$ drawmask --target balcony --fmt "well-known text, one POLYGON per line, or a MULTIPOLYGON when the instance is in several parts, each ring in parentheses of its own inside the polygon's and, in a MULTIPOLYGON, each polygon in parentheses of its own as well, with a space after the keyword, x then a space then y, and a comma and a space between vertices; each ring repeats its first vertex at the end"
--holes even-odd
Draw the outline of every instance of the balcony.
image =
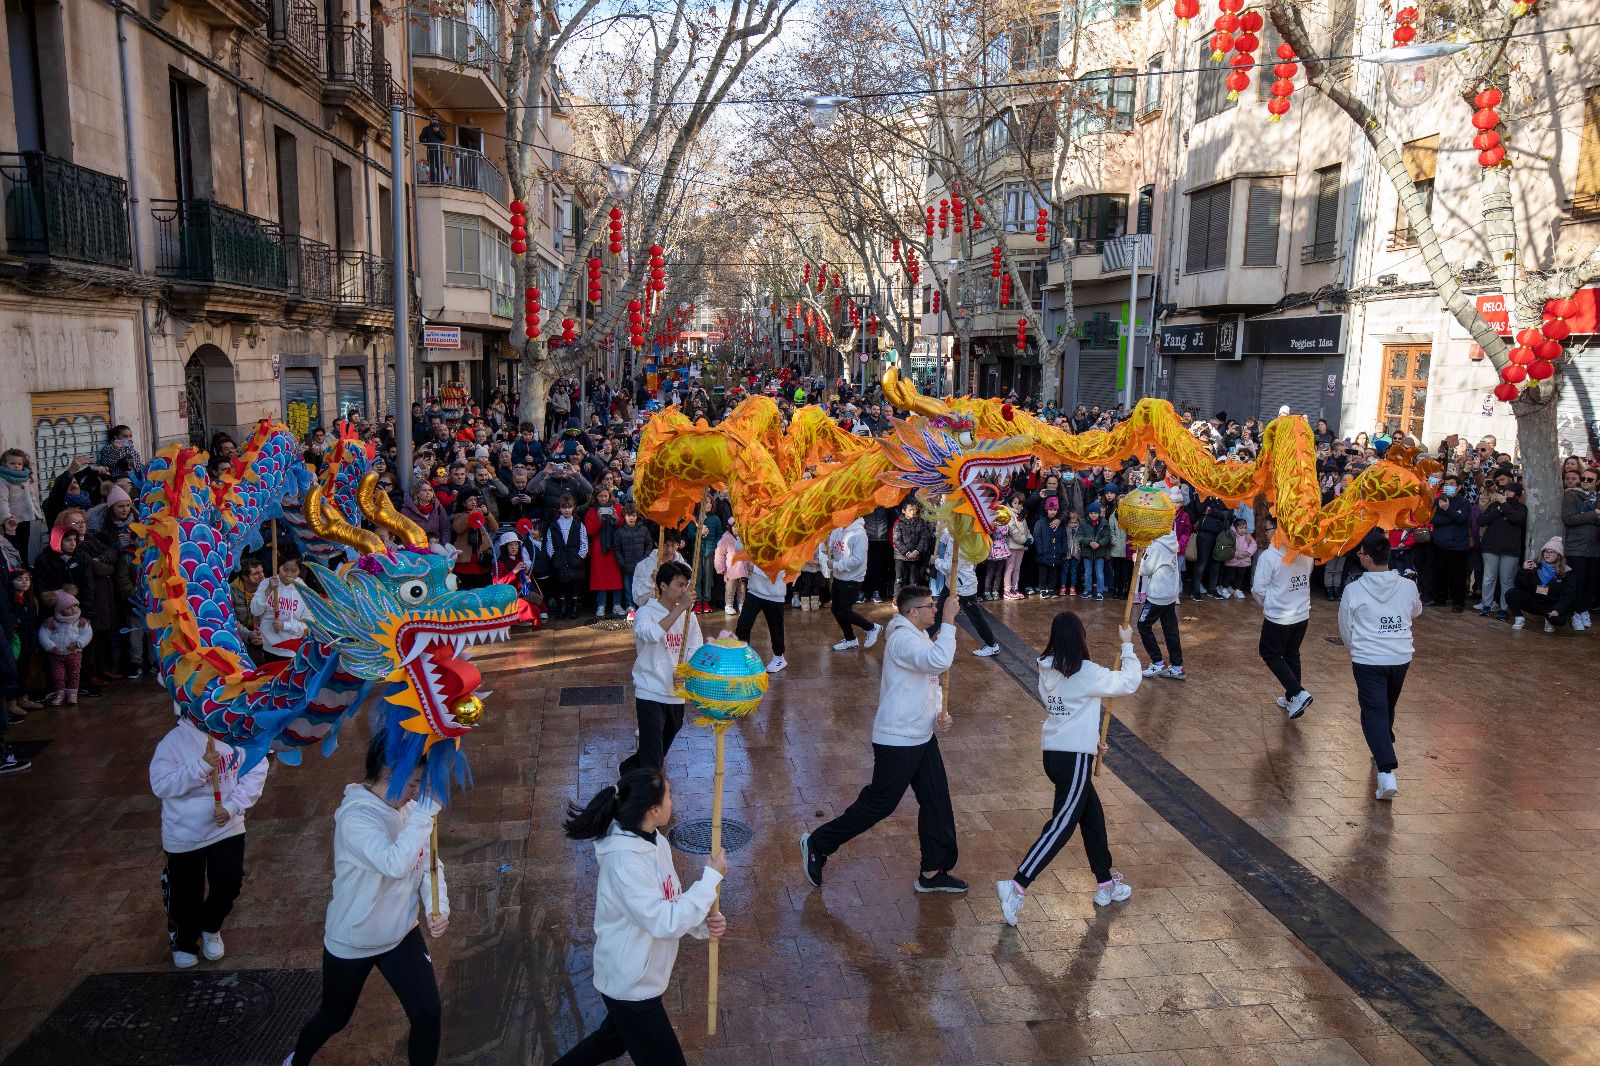
POLYGON ((270 62, 307 84, 319 82, 323 78, 325 49, 322 45, 318 6, 311 0, 274 0, 269 22, 270 62))
POLYGON ((354 27, 324 25, 320 29, 326 63, 322 96, 325 109, 346 113, 372 127, 387 127, 392 99, 404 102, 404 92, 393 82, 389 63, 380 55, 374 53, 371 40, 363 30, 354 27))
POLYGON ((156 228, 158 274, 206 286, 220 285, 284 292, 288 286, 284 239, 279 225, 209 201, 152 200, 152 214, 156 228))
POLYGON ((287 288, 292 295, 306 301, 331 302, 333 298, 332 278, 333 268, 333 252, 327 244, 307 237, 284 237, 287 288))
POLYGON ((434 103, 448 102, 450 107, 471 110, 502 111, 508 105, 502 89, 505 81, 505 65, 496 51, 497 33, 489 34, 471 22, 437 16, 415 15, 409 29, 415 82, 422 96, 434 103))
POLYGON ((372 324, 391 317, 393 312, 393 265, 390 260, 369 252, 333 251, 332 256, 332 297, 336 307, 336 320, 351 324, 372 324))
MULTIPOLYGON (((189 10, 205 25, 213 27, 251 30, 259 27, 267 21, 268 14, 266 0, 175 0, 178 4, 189 10)), ((155 16, 159 19, 172 0, 160 0, 155 6, 155 16)))
POLYGON ((482 152, 441 144, 421 144, 418 149, 416 184, 420 186, 438 186, 484 193, 503 206, 508 205, 508 186, 505 178, 482 152))
POLYGON ((127 184, 123 179, 99 173, 37 152, 0 154, 0 192, 4 199, 6 246, 10 255, 47 260, 64 260, 125 270, 132 266, 127 184))

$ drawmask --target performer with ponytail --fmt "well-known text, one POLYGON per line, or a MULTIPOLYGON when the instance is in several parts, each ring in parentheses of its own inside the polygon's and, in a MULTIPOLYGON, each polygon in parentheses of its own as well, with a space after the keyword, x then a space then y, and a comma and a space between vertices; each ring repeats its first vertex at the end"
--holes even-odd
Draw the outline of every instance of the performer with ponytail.
POLYGON ((439 806, 432 794, 418 797, 426 763, 401 782, 394 779, 386 735, 380 731, 368 748, 364 782, 346 785, 344 799, 335 813, 333 890, 325 921, 321 1008, 303 1027, 294 1050, 283 1066, 307 1066, 321 1047, 349 1023, 368 975, 375 966, 390 985, 411 1023, 407 1049, 409 1066, 431 1066, 437 1061, 441 1037, 441 1003, 432 963, 419 928, 419 915, 437 907, 439 913, 426 915, 430 935, 437 939, 448 927, 449 906, 442 866, 430 858, 430 838, 439 806))
POLYGON ((601 1026, 558 1060, 554 1066, 593 1066, 630 1055, 635 1066, 683 1066, 685 1058, 662 1001, 682 935, 721 937, 728 927, 725 915, 709 913, 728 865, 722 851, 708 857, 703 877, 685 891, 679 883, 668 843, 660 829, 669 823, 673 812, 670 785, 658 767, 633 769, 595 795, 583 809, 570 804, 564 832, 573 840, 594 840, 599 867, 594 926, 593 981, 608 1011, 601 1026))

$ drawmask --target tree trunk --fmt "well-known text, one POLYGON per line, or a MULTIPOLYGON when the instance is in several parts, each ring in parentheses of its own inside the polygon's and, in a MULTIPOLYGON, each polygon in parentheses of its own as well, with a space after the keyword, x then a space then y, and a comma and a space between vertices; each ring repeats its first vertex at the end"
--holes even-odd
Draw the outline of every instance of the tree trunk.
POLYGON ((1560 517, 1562 489, 1558 450, 1556 390, 1551 389, 1549 399, 1532 404, 1520 399, 1513 404, 1526 492, 1525 501, 1528 508, 1528 551, 1531 555, 1548 539, 1563 532, 1560 517))
POLYGON ((542 436, 549 389, 555 380, 554 363, 547 357, 536 357, 531 352, 526 354, 520 365, 520 390, 521 397, 520 420, 534 424, 542 436))

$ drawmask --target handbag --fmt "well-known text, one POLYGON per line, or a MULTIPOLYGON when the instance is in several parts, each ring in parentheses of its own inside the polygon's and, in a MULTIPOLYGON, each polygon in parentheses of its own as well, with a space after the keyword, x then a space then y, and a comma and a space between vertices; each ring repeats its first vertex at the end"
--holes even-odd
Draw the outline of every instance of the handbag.
POLYGON ((1196 562, 1198 551, 1195 537, 1191 536, 1186 545, 1184 551, 1184 557, 1187 562, 1196 562))

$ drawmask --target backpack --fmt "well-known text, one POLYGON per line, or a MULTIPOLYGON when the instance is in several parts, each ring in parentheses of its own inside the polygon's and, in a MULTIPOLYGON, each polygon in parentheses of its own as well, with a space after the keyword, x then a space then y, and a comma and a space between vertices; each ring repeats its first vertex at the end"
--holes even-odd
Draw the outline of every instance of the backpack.
POLYGON ((1226 562, 1234 558, 1237 549, 1236 536, 1233 532, 1229 531, 1217 535, 1212 555, 1213 561, 1226 562))

